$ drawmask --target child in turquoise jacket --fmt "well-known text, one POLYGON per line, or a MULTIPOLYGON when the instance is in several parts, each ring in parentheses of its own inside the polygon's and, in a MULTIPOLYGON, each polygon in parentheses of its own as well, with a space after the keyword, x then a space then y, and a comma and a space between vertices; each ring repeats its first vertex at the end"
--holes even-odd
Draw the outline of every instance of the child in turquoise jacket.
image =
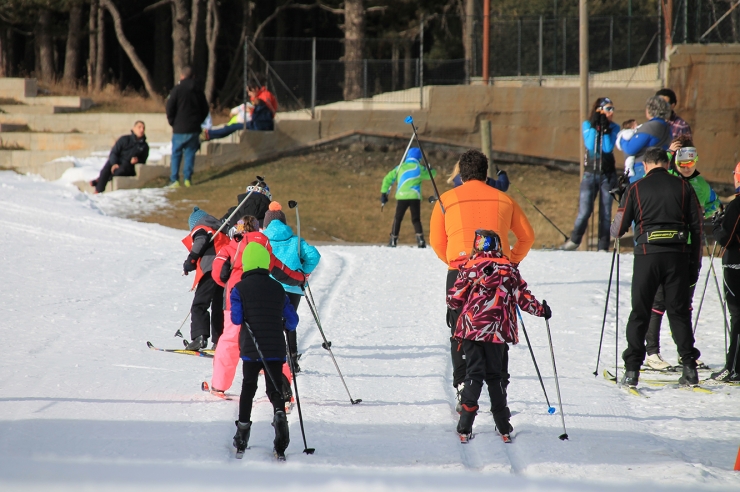
POLYGON ((389 243, 389 247, 396 247, 401 223, 407 209, 411 209, 411 219, 416 233, 418 248, 426 248, 420 217, 421 189, 421 180, 429 180, 436 175, 436 171, 432 171, 431 177, 427 169, 419 163, 422 157, 420 148, 411 148, 408 152, 404 162, 389 172, 383 180, 381 187, 381 206, 388 202, 388 193, 393 184, 397 181, 396 194, 397 205, 389 243))

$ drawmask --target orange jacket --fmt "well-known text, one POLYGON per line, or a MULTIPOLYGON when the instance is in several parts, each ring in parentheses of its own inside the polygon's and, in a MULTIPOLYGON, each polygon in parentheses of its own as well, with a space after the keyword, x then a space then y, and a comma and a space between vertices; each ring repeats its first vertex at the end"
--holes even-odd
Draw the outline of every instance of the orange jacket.
POLYGON ((480 229, 492 230, 498 233, 501 239, 503 254, 513 263, 520 263, 534 243, 534 232, 527 218, 517 203, 506 194, 480 181, 472 180, 441 195, 441 200, 447 213, 443 214, 438 202, 434 207, 431 219, 429 241, 437 256, 448 265, 450 269, 456 269, 468 259, 473 246, 475 230, 480 229), (508 235, 511 230, 517 238, 514 248, 510 248, 508 235))

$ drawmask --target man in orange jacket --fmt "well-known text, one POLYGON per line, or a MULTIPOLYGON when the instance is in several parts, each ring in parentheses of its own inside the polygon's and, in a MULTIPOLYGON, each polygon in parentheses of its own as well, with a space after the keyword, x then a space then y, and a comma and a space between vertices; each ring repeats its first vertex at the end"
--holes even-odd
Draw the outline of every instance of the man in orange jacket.
MULTIPOLYGON (((466 262, 472 249, 476 230, 481 229, 493 230, 499 235, 503 254, 516 266, 524 259, 534 242, 534 232, 525 214, 514 200, 504 193, 486 184, 488 161, 485 155, 477 150, 471 149, 462 154, 459 161, 460 173, 463 184, 441 195, 440 199, 444 213, 438 203, 434 208, 431 219, 429 243, 439 258, 449 266, 445 295, 455 283, 459 267, 466 262), (513 248, 509 246, 508 235, 511 230, 517 239, 513 248)), ((451 337, 451 352, 453 367, 453 383, 459 395, 465 377, 466 365, 463 354, 457 341, 451 337)), ((447 322, 453 336, 459 315, 459 311, 447 309, 447 322)), ((508 374, 503 378, 508 384, 508 374)))

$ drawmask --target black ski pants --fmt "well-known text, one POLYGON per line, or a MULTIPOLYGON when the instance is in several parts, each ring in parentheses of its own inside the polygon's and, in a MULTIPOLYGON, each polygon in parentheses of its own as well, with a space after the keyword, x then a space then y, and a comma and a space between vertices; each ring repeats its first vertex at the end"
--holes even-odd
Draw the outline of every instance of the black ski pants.
POLYGON ((732 373, 740 373, 740 270, 732 268, 723 268, 724 272, 725 293, 728 309, 730 313, 730 323, 731 327, 730 336, 730 342, 727 355, 725 368, 732 373))
POLYGON ((247 361, 243 361, 242 365, 243 369, 243 378, 242 387, 239 404, 239 421, 245 423, 251 421, 251 413, 253 404, 253 400, 257 390, 259 374, 264 367, 265 371, 264 375, 266 386, 266 393, 273 406, 274 413, 280 410, 285 410, 285 404, 281 390, 274 387, 270 374, 277 384, 281 386, 283 361, 270 361, 265 364, 263 362, 247 361))
MULTIPOLYGON (((663 284, 657 290, 651 311, 651 316, 646 338, 646 351, 648 356, 660 353, 660 332, 663 316, 665 312, 665 298, 663 284)), ((694 294, 696 285, 690 286, 690 307, 694 294)))
POLYGON ((700 352, 695 348, 690 316, 690 299, 689 274, 687 253, 674 253, 670 252, 634 256, 631 296, 632 308, 627 325, 627 347, 622 354, 626 370, 639 370, 644 361, 646 353, 645 340, 649 325, 652 307, 658 287, 662 284, 664 288, 666 308, 673 338, 683 363, 692 362, 699 358, 700 352))
POLYGON ((420 200, 413 199, 409 200, 397 200, 397 204, 395 214, 393 225, 391 233, 394 236, 399 236, 400 226, 407 209, 410 209, 411 213, 411 220, 416 234, 423 234, 423 231, 420 216, 420 200))
POLYGON ((135 176, 135 168, 132 164, 125 165, 121 164, 113 173, 111 169, 113 164, 109 161, 107 161, 96 180, 95 186, 96 192, 100 193, 104 192, 107 184, 113 176, 135 176))
POLYGON ((510 414, 507 404, 508 367, 507 344, 488 343, 469 340, 463 340, 462 344, 466 359, 466 366, 465 385, 461 398, 461 403, 470 409, 478 406, 478 402, 482 389, 483 381, 487 384, 491 405, 491 410, 498 429, 508 429, 508 425, 510 414))
MULTIPOLYGON (((287 335, 289 346, 290 352, 290 356, 293 357, 297 354, 297 330, 287 331, 287 335)), ((287 293, 290 302, 296 311, 300 303, 302 296, 301 294, 293 293, 287 293)))
POLYGON ((223 302, 224 304, 224 288, 218 285, 213 279, 210 272, 206 272, 202 277, 197 286, 191 308, 191 338, 194 339, 201 335, 207 339, 211 335, 212 342, 217 343, 223 331, 224 321, 223 302))

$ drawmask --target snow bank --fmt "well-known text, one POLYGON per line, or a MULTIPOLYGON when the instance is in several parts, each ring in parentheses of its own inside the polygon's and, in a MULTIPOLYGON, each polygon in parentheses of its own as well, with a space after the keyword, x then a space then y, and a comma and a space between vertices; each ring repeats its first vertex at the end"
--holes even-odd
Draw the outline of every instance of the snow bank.
MULTIPOLYGON (((443 302, 445 269, 430 249, 330 246, 320 248, 324 259, 311 282, 324 327, 353 398, 362 398, 362 404, 352 406, 304 302, 300 305, 299 346, 301 353, 300 391, 308 443, 317 454, 304 455, 296 411, 290 417, 291 441, 286 464, 275 464, 271 455, 270 407, 261 389, 254 408, 251 447, 240 462, 234 459, 231 444, 239 400, 221 401, 199 391, 200 382, 211 378, 210 360, 148 350, 146 341, 173 349, 182 343, 172 336, 189 310, 192 278, 181 276, 184 231, 102 215, 102 207, 69 188, 6 172, 0 174, 0 250, 4 267, 0 313, 5 350, 0 361, 0 487, 4 490, 189 490, 279 487, 283 489, 356 491, 481 489, 582 491, 587 490, 739 490, 740 476, 731 470, 740 442, 737 388, 725 388, 707 395, 670 388, 644 386, 650 400, 629 396, 593 373, 611 257, 606 254, 533 251, 520 267, 535 295, 553 306, 552 331, 569 440, 563 443, 560 415, 550 415, 525 344, 510 348, 512 382, 508 392, 516 442, 505 446, 496 435, 485 396, 475 426, 476 438, 465 447, 457 442, 448 338, 443 302)), ((717 367, 723 359, 722 317, 716 295, 709 290, 697 336, 703 360, 717 367)), ((556 397, 543 320, 527 316, 525 320, 552 404, 556 397)), ((621 256, 620 347, 629 306, 631 255, 621 256)), ((614 370, 614 311, 612 299, 601 365, 614 370)), ((675 349, 665 328, 663 355, 674 360, 675 349)), ((241 381, 238 375, 230 392, 238 395, 241 381)))

